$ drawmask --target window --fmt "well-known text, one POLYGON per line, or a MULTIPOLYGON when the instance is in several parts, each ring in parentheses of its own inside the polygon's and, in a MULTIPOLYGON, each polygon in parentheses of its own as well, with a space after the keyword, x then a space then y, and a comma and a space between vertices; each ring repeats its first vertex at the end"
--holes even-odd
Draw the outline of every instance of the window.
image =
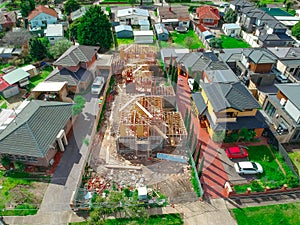
POLYGON ((37 157, 29 156, 27 156, 27 161, 32 162, 37 162, 38 161, 37 157))
POLYGON ((214 21, 214 19, 204 19, 203 22, 206 23, 213 23, 214 21))
POLYGON ((269 101, 266 106, 265 111, 270 117, 273 117, 276 111, 276 109, 269 101))
POLYGON ((15 159, 18 161, 27 161, 25 156, 17 155, 15 155, 15 159))

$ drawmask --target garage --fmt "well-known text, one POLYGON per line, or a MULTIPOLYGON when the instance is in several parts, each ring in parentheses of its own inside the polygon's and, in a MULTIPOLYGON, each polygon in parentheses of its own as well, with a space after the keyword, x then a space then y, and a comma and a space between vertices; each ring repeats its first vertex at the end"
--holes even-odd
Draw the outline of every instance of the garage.
POLYGON ((142 44, 153 43, 153 32, 152 30, 149 30, 145 31, 136 31, 132 32, 134 33, 134 39, 135 43, 142 44))

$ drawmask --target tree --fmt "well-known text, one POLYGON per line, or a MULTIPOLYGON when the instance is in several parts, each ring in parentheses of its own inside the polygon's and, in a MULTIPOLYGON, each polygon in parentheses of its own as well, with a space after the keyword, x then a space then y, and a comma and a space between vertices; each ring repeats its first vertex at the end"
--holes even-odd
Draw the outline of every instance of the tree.
POLYGON ((287 2, 286 5, 286 9, 287 13, 289 10, 293 5, 293 3, 291 2, 287 2))
POLYGON ((22 3, 21 5, 20 3, 20 11, 23 17, 27 17, 30 12, 35 9, 35 0, 23 0, 22 3))
POLYGON ((54 58, 55 59, 59 58, 65 51, 71 47, 72 43, 73 42, 71 42, 66 39, 64 39, 56 41, 54 45, 50 47, 50 53, 54 58))
POLYGON ((111 28, 111 24, 108 19, 107 17, 102 10, 100 6, 93 6, 89 8, 89 9, 81 19, 77 29, 77 33, 78 41, 81 45, 91 45, 98 46, 100 47, 100 51, 103 52, 107 50, 109 50, 112 45, 113 42, 111 28))
POLYGON ((211 47, 216 48, 222 48, 222 43, 223 41, 219 38, 212 38, 209 43, 211 47))
POLYGON ((82 19, 80 18, 78 19, 77 19, 74 21, 72 23, 69 27, 68 31, 69 37, 70 40, 73 41, 77 40, 77 33, 78 27, 80 23, 80 19, 82 19))
POLYGON ((225 14, 224 17, 224 21, 227 23, 235 23, 237 20, 237 12, 230 8, 229 9, 225 14))
POLYGON ((43 44, 38 38, 34 38, 29 41, 30 55, 33 60, 41 60, 45 58, 46 58, 47 54, 47 50, 45 46, 43 44))
POLYGON ((9 169, 10 163, 11 165, 11 160, 7 155, 3 155, 1 158, 1 164, 7 169, 9 169))
POLYGON ((138 2, 138 0, 128 0, 128 2, 132 7, 133 8, 138 2))
POLYGON ((4 37, 0 40, 8 45, 12 45, 16 47, 21 47, 25 44, 30 40, 32 36, 28 30, 21 28, 14 31, 10 31, 6 33, 4 37))
POLYGON ((189 48, 187 49, 191 49, 191 48, 194 43, 193 38, 188 36, 188 37, 185 38, 185 42, 187 47, 189 48))
POLYGON ((199 90, 200 84, 199 86, 200 82, 200 75, 197 71, 197 73, 194 80, 193 87, 193 91, 196 92, 199 90))
POLYGON ((72 107, 72 115, 75 116, 80 114, 81 113, 84 106, 86 102, 85 98, 84 97, 80 95, 76 95, 74 99, 75 104, 72 107))
POLYGON ((80 8, 80 5, 77 0, 67 0, 64 4, 64 8, 66 15, 70 15, 71 12, 75 11, 80 8))
POLYGON ((25 166, 24 163, 20 162, 21 161, 16 161, 14 164, 16 170, 20 172, 23 172, 25 170, 25 166))
POLYGON ((294 25, 291 30, 292 31, 292 35, 295 36, 299 41, 300 39, 300 21, 294 25))

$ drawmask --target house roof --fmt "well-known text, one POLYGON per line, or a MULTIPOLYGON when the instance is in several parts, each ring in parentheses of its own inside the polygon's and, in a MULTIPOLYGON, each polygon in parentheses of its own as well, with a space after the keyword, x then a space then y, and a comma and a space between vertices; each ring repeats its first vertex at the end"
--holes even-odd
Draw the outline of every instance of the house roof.
POLYGON ((133 30, 131 26, 129 25, 117 25, 119 26, 115 26, 115 31, 116 33, 122 31, 131 31, 132 33, 133 30))
POLYGON ((222 59, 222 61, 227 62, 235 62, 240 61, 242 55, 243 49, 241 48, 236 48, 232 49, 222 49, 222 51, 219 55, 219 59, 220 58, 222 59))
POLYGON ((158 14, 161 18, 162 20, 169 19, 178 19, 179 21, 184 20, 190 20, 189 17, 188 7, 182 6, 180 7, 158 7, 158 14))
POLYGON ((37 16, 42 13, 44 13, 56 18, 58 17, 57 12, 54 10, 44 6, 45 5, 40 5, 36 7, 33 11, 29 13, 28 18, 29 21, 36 17, 37 16))
POLYGON ((4 90, 10 86, 12 86, 4 80, 2 76, 0 76, 0 92, 4 91, 4 90))
POLYGON ((78 9, 75 11, 71 12, 70 17, 72 21, 73 21, 81 17, 87 12, 89 7, 87 6, 82 6, 82 7, 78 9))
POLYGON ((170 48, 163 48, 162 47, 161 52, 162 57, 166 58, 171 57, 171 56, 175 58, 181 55, 183 55, 189 52, 189 49, 184 48, 180 49, 170 48))
POLYGON ((228 108, 233 108, 237 110, 242 111, 249 109, 261 108, 256 100, 247 88, 240 82, 235 83, 202 83, 201 85, 211 104, 215 112, 219 112, 224 110, 228 108))
POLYGON ((68 120, 70 119, 72 111, 72 104, 70 103, 56 102, 32 100, 18 113, 13 122, 10 123, 0 134, 0 152, 3 153, 15 155, 23 155, 37 157, 45 157, 48 151, 56 140, 57 135, 65 126, 68 120))
POLYGON ((67 82, 68 84, 68 86, 76 86, 78 85, 80 81, 84 81, 89 77, 91 76, 91 72, 90 71, 83 68, 80 68, 78 71, 74 72, 71 71, 64 68, 65 69, 59 70, 57 69, 53 70, 45 80, 45 81, 60 82, 67 82))
POLYGON ((234 23, 230 23, 226 24, 223 24, 224 28, 227 29, 240 29, 241 28, 238 24, 234 23))
POLYGON ((242 6, 240 7, 244 6, 242 7, 251 6, 255 5, 247 0, 234 0, 229 3, 236 6, 242 6))
POLYGON ((137 30, 133 31, 134 36, 153 36, 153 31, 152 30, 148 30, 142 31, 137 30))
POLYGON ((283 24, 274 18, 275 19, 266 21, 266 25, 270 28, 277 29, 287 29, 283 24))
POLYGON ((14 84, 25 78, 30 76, 30 74, 22 69, 21 68, 17 68, 19 69, 16 69, 11 72, 10 72, 3 76, 3 78, 6 82, 10 84, 14 84))
POLYGON ((14 11, 11 11, 7 12, 0 12, 0 22, 1 26, 2 24, 11 23, 15 23, 16 21, 16 15, 14 11))
POLYGON ((273 8, 261 7, 263 8, 259 8, 262 10, 269 14, 269 15, 274 16, 289 16, 293 17, 291 16, 294 16, 289 13, 279 8, 273 8))
POLYGON ((202 24, 196 24, 197 28, 201 31, 199 32, 203 32, 207 30, 202 24))
POLYGON ((168 30, 165 28, 163 24, 158 23, 154 25, 155 27, 156 32, 157 34, 161 34, 166 33, 164 34, 169 34, 168 30))
POLYGON ((231 69, 226 69, 228 70, 211 70, 205 71, 206 75, 210 82, 221 83, 234 83, 239 81, 239 80, 235 74, 231 69))
POLYGON ((276 62, 276 58, 265 50, 266 49, 245 49, 243 52, 243 54, 247 57, 253 62, 256 64, 274 63, 276 62))
POLYGON ((41 82, 31 91, 34 92, 57 92, 61 90, 65 85, 66 84, 68 83, 66 82, 55 82, 43 81, 45 82, 41 82))
POLYGON ((282 47, 270 47, 266 49, 269 51, 278 58, 281 59, 300 59, 300 48, 282 47))
POLYGON ((63 37, 63 25, 61 24, 48 24, 47 27, 46 32, 45 30, 46 36, 47 37, 63 37))
POLYGON ((258 39, 263 42, 268 41, 293 41, 295 40, 288 35, 283 33, 279 33, 281 34, 266 34, 258 36, 258 39))
POLYGON ((150 24, 149 20, 140 20, 138 21, 140 26, 149 26, 150 24))
POLYGON ((63 66, 76 66, 81 62, 90 62, 95 54, 96 54, 99 48, 100 47, 93 46, 77 45, 73 45, 60 57, 52 64, 58 66, 58 65, 63 66))
POLYGON ((200 115, 204 113, 203 112, 207 109, 207 106, 202 96, 201 92, 195 92, 197 93, 192 93, 192 96, 191 94, 193 101, 194 101, 196 106, 198 110, 198 112, 200 115))
POLYGON ((299 99, 300 91, 300 83, 289 83, 285 84, 275 84, 275 85, 289 100, 290 101, 300 110, 300 97, 299 99))
POLYGON ((128 8, 126 9, 122 9, 117 11, 116 17, 122 17, 132 15, 140 16, 149 17, 149 13, 148 10, 137 8, 128 8))
POLYGON ((210 6, 206 5, 207 6, 202 6, 197 8, 196 11, 197 14, 199 19, 210 19, 219 20, 220 18, 218 9, 215 7, 210 6))

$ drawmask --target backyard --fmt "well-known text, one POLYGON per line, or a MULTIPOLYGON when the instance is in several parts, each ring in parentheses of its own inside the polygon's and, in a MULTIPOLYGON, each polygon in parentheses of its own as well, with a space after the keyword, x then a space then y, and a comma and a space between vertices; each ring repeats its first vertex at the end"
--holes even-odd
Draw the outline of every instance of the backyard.
POLYGON ((0 216, 17 215, 32 215, 37 213, 38 207, 42 200, 44 192, 47 187, 49 181, 49 177, 39 176, 33 176, 26 173, 19 172, 15 173, 9 172, 9 175, 5 175, 5 171, 0 171, 0 216))
POLYGON ((245 42, 241 39, 239 40, 235 38, 226 36, 225 35, 221 35, 222 44, 222 48, 250 48, 251 46, 247 43, 245 42))
POLYGON ((204 48, 204 46, 202 42, 199 39, 193 30, 190 30, 186 33, 179 33, 176 31, 172 32, 170 36, 171 36, 172 40, 172 44, 165 42, 164 44, 162 41, 160 42, 162 46, 160 47, 180 47, 192 49, 204 48), (187 42, 187 37, 191 37, 190 42, 187 42), (165 45, 167 46, 164 46, 165 45))
POLYGON ((281 188, 284 184, 288 184, 288 187, 294 187, 298 186, 298 181, 296 177, 289 168, 284 161, 281 155, 272 147, 268 148, 268 146, 262 145, 260 146, 253 146, 249 147, 248 152, 249 156, 248 157, 250 161, 259 162, 262 166, 264 171, 263 174, 256 175, 258 179, 252 181, 248 184, 239 185, 235 185, 234 188, 237 193, 245 193, 247 188, 251 187, 252 191, 256 192, 259 191, 264 191, 264 188, 267 186, 272 189, 281 188))
POLYGON ((295 225, 300 224, 300 214, 299 207, 300 209, 300 204, 298 201, 297 203, 283 204, 264 206, 244 208, 237 208, 232 210, 232 212, 237 221, 238 224, 245 225, 251 225, 256 224, 263 225, 280 224, 291 225, 295 225))
POLYGON ((126 44, 124 45, 133 44, 134 43, 134 39, 132 38, 116 38, 117 42, 117 46, 119 46, 123 44, 123 45, 126 44))
POLYGON ((51 66, 46 66, 39 75, 36 76, 30 79, 30 82, 28 86, 28 89, 31 90, 35 87, 41 82, 45 80, 45 79, 51 72, 53 70, 51 66))
POLYGON ((300 171, 300 151, 296 151, 288 154, 291 159, 296 167, 298 171, 298 175, 300 171))

